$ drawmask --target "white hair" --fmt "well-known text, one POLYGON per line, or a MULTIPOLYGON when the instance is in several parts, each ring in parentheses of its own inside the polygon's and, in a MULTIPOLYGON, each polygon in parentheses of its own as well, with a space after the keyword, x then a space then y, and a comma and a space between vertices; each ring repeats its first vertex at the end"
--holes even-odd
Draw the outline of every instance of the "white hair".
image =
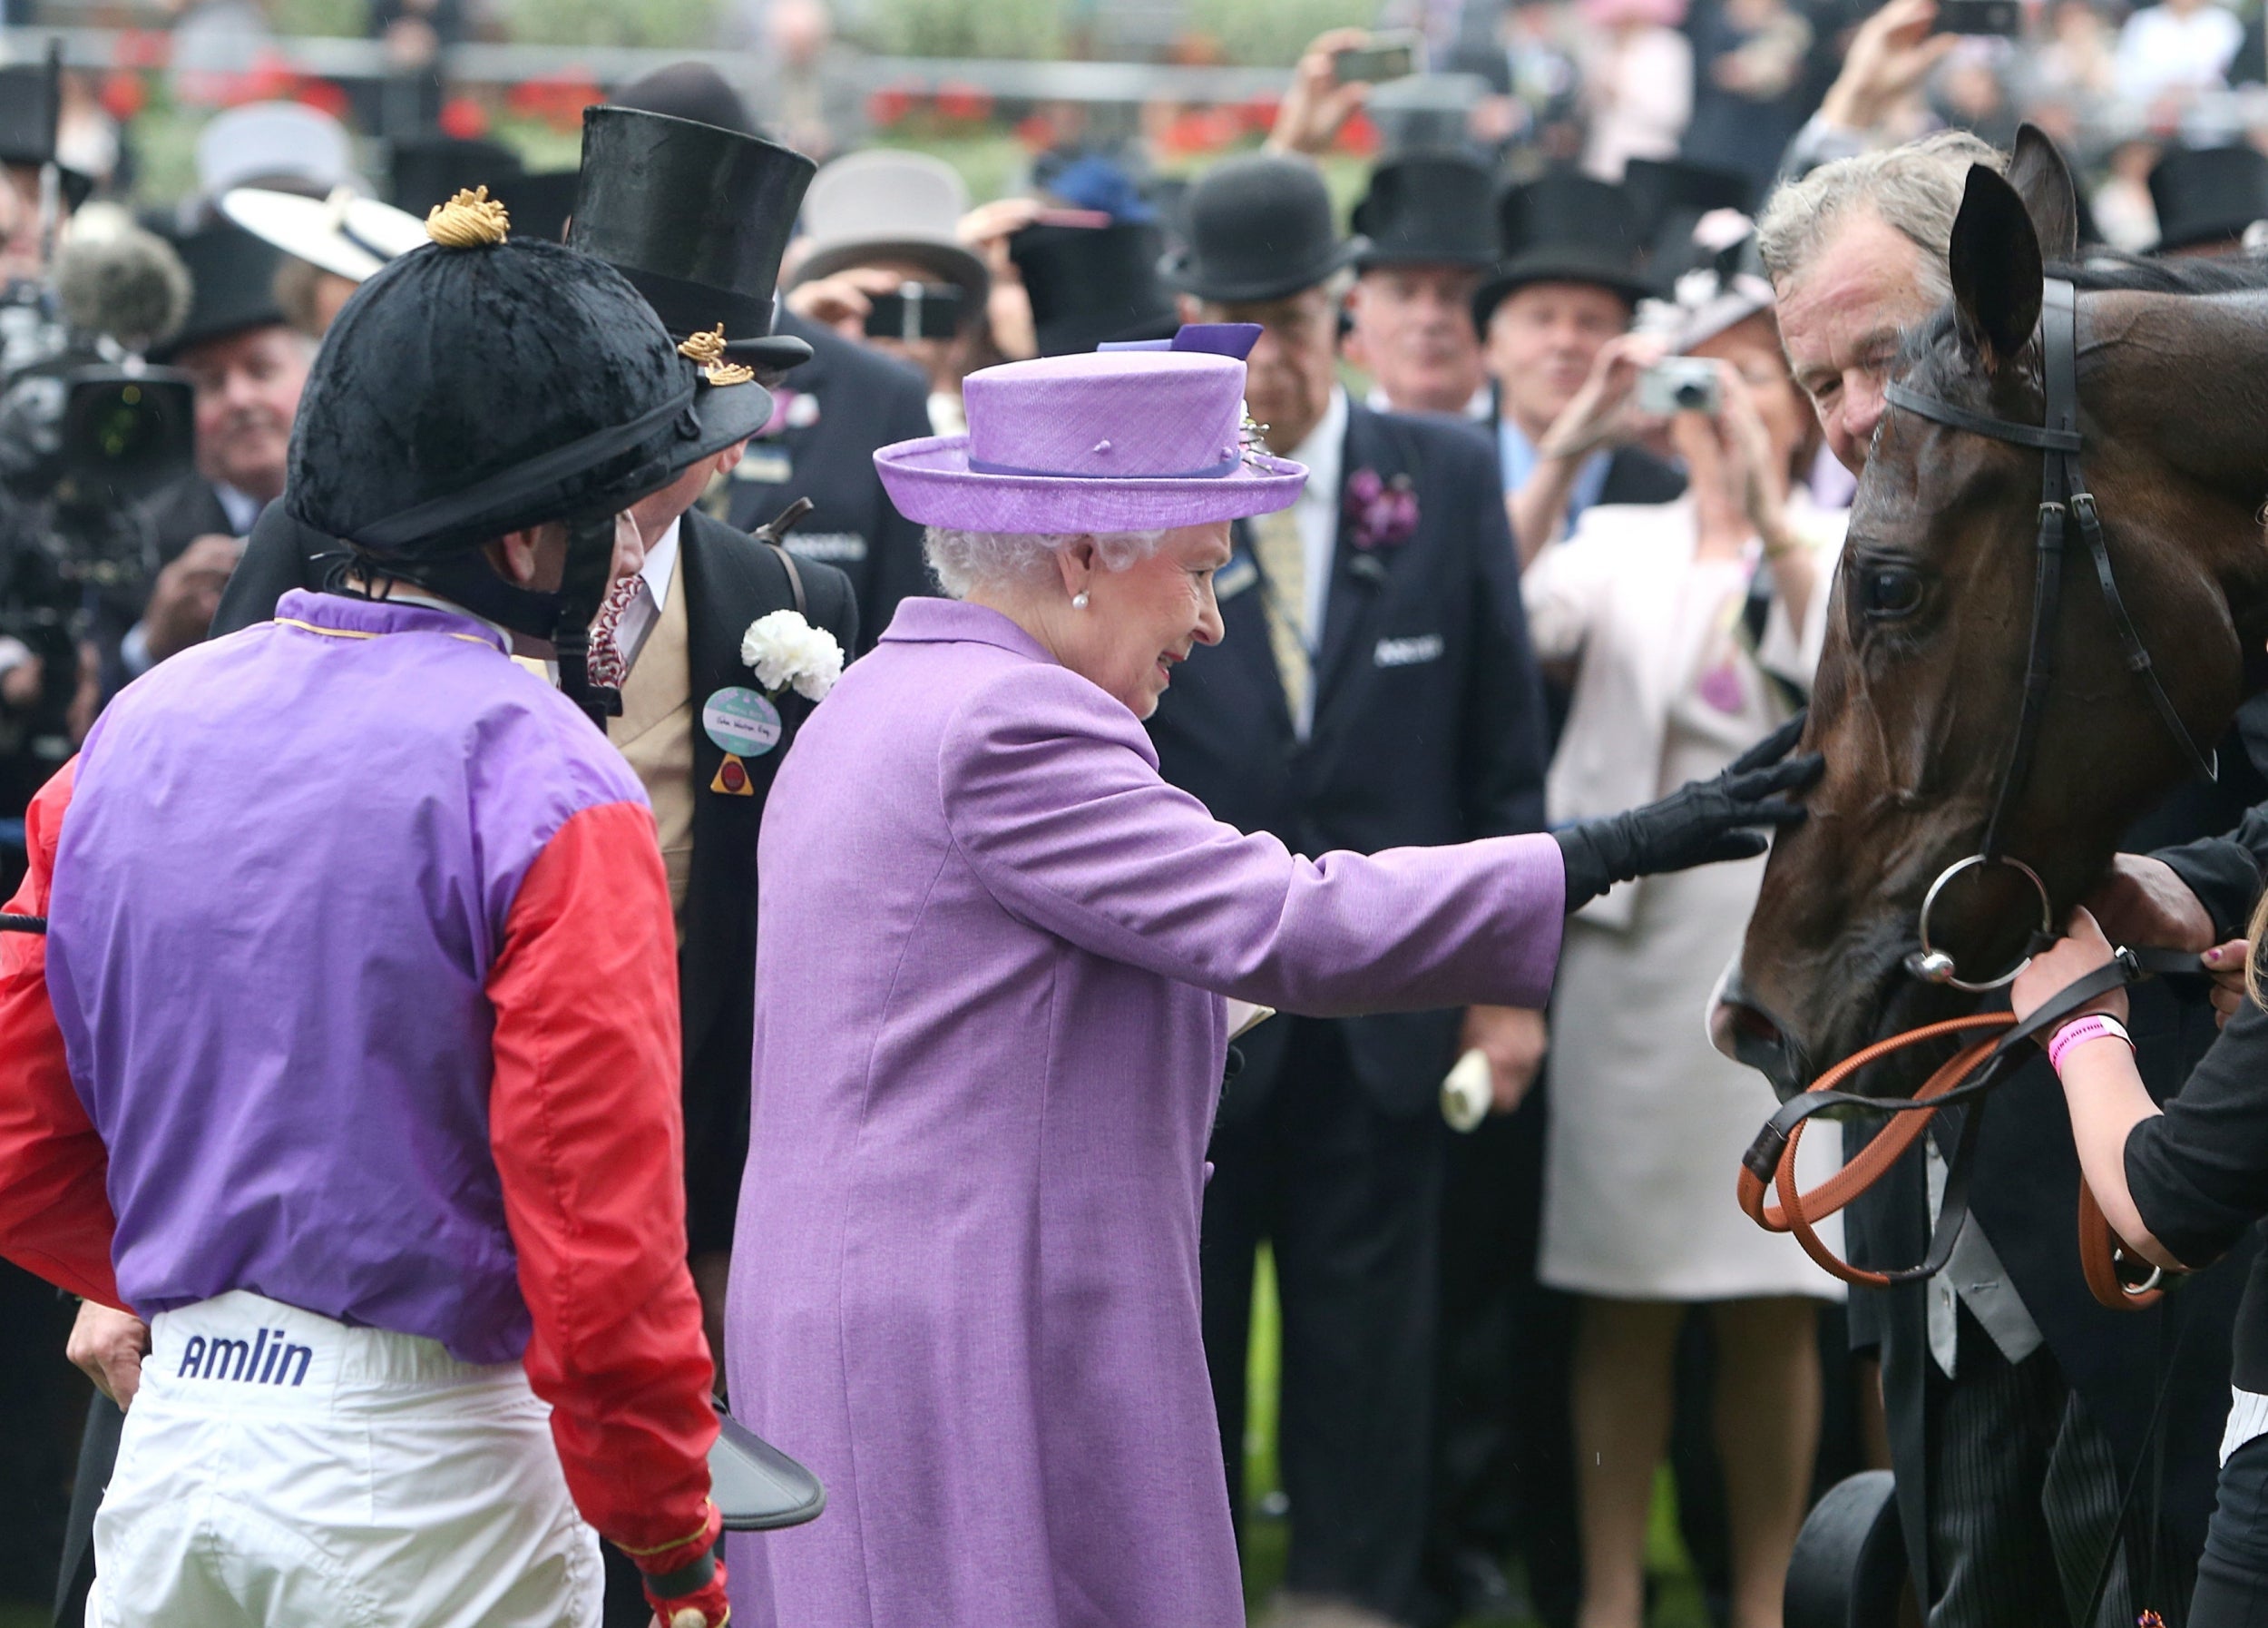
POLYGON ((1962 201, 1968 172, 1974 163, 2002 171, 2007 156, 1966 132, 1945 131, 1895 147, 1871 152, 1827 163, 1779 188, 1768 200, 1757 226, 1757 250, 1768 275, 1784 295, 1802 277, 1843 221, 1852 211, 1869 211, 1920 249, 1926 292, 1941 300, 1950 296, 1947 260, 1953 223, 1962 201))
POLYGON ((1124 570, 1154 554, 1167 534, 1164 529, 1129 532, 1045 534, 987 532, 934 526, 925 530, 924 551, 930 567, 947 595, 962 600, 981 584, 1043 580, 1050 570, 1053 555, 1084 537, 1091 538, 1106 570, 1124 570))

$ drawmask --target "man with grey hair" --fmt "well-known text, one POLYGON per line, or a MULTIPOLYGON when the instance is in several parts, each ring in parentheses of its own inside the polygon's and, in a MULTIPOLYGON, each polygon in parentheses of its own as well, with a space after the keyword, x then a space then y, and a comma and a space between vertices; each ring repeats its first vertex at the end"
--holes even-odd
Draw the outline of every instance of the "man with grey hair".
MULTIPOLYGON (((2184 1314, 2208 1326, 2177 1340, 2162 1310, 2124 1317, 2097 1309, 2073 1269, 2068 1231, 2078 1183, 2069 1150, 2035 1133, 1987 1134, 1979 1144, 1971 1213, 1945 1270, 1931 1280, 1853 1293, 1850 1312, 1854 1349, 1877 1348, 1907 1554, 1929 1628, 2028 1628, 2047 1623, 2099 1628, 2152 1607, 2178 1624, 2210 1502, 2214 1432, 2192 1427, 2225 1396, 2228 1344, 2210 1329, 2229 1319, 2228 1291, 2189 1292, 2184 1314), (2146 1506, 2122 1508, 2122 1488, 2145 1459, 2160 1397, 2166 1398, 2156 1489, 2146 1506)), ((1759 224, 1759 250, 1778 293, 1783 346, 1839 461, 1862 472, 1905 338, 1950 298, 1947 250, 1972 164, 2008 169, 2009 157, 1962 132, 1942 132, 1909 144, 1840 158, 1784 185, 1767 203, 1759 224)), ((1880 1270, 1921 1260, 1946 1175, 1937 1146, 1925 1143, 1924 1161, 1909 1161, 1846 1212, 1852 1260, 1880 1270)), ((2176 1080, 2211 1035, 2203 1015, 2179 1008, 2156 989, 2148 1054, 2176 1080)), ((2151 821, 2156 841, 2221 829, 2225 816, 2180 832, 2200 814, 2167 809, 2151 821)), ((2019 1098, 2040 1084, 2037 1063, 2008 1086, 2019 1098)), ((1873 1127, 1850 1132, 1848 1155, 1873 1127)))
POLYGON ((1781 334, 1794 376, 1813 404, 1832 452, 1854 475, 1862 469, 1870 439, 1883 410, 1883 390, 1905 333, 1936 309, 1950 294, 1946 256, 1969 170, 1974 163, 2002 169, 2005 156, 1968 132, 1950 130, 1907 145, 1839 159, 1776 191, 1758 224, 1758 250, 1778 294, 1781 334))

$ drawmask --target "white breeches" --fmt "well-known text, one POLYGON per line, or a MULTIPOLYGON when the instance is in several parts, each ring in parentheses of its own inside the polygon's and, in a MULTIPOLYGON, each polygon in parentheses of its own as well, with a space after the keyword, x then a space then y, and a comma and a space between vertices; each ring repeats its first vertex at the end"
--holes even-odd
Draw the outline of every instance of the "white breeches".
POLYGON ((151 1350, 94 1529, 98 1578, 86 1619, 96 1628, 597 1628, 602 1571, 596 1535, 573 1509, 551 1437, 548 1407, 533 1395, 518 1363, 483 1368, 456 1361, 433 1340, 343 1324, 240 1290, 154 1319, 151 1350))

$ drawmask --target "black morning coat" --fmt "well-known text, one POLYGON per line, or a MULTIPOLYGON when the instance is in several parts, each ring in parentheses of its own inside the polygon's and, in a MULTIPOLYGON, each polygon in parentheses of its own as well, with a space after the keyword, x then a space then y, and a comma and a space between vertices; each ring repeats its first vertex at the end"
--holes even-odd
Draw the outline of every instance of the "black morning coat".
MULTIPOLYGON (((689 771, 696 790, 693 843, 679 958, 689 1251, 726 1250, 730 1242, 748 1127, 758 890, 757 843, 764 803, 787 746, 746 761, 753 794, 740 797, 710 789, 722 764, 723 750, 697 726, 689 771)), ((719 689, 755 684, 739 648, 749 623, 774 611, 796 608, 787 568, 773 550, 695 509, 682 518, 677 569, 684 571, 691 704, 697 708, 719 689)), ((312 557, 334 544, 292 521, 277 504, 264 516, 226 591, 213 629, 214 637, 272 617, 277 600, 289 588, 318 585, 324 570, 312 557)), ((831 633, 846 652, 855 649, 859 616, 848 578, 828 565, 798 559, 810 623, 831 633)), ((778 704, 790 727, 807 714, 811 704, 790 692, 778 704)))
MULTIPOLYGON (((2214 1505, 2221 1437, 2229 1404, 2231 1332, 2257 1241, 2247 1236, 2222 1260, 2145 1312, 2099 1308, 2080 1276, 2075 1224, 2079 1173, 2061 1087, 2042 1054, 2034 1054, 1992 1094, 1980 1133, 1970 1204, 2059 1369, 2111 1444, 2123 1489, 2137 1469, 2136 1514, 2154 1508, 2173 1541, 2195 1556, 2214 1505), (2156 1443, 2149 1425, 2162 1388, 2165 1401, 2156 1443)), ((2268 698, 2254 699, 2219 746, 2221 782, 2187 784, 2126 835, 2122 846, 2165 859, 2204 901, 2224 938, 2240 935, 2268 868, 2268 807, 2254 809, 2230 836, 2167 848, 2156 845, 2230 828, 2248 802, 2268 792, 2251 760, 2268 760, 2268 698)), ((1926 1464, 1928 1391, 1935 1364, 1927 1341, 1927 1282, 1852 1291, 1850 1313, 1853 1346, 1879 1345, 1900 1511, 1912 1576, 1941 1590, 1929 1565, 1931 1476, 1905 1472, 1926 1464)), ((2160 1100, 2176 1091, 2217 1035, 2212 1012, 2195 989, 2153 980, 2131 991, 2129 1023, 2144 1082, 2160 1100)), ((1921 1159, 1910 1155, 1846 1212, 1846 1246, 1853 1261, 1880 1270, 1913 1266, 1926 1254, 1924 1172, 1921 1159)), ((1941 1123, 1931 1132, 1949 1158, 1960 1127, 1941 1123)), ((1845 1157, 1854 1154, 1872 1126, 1846 1126, 1845 1157)), ((1938 1496, 1960 1499, 1950 1476, 1938 1496)))
POLYGON ((777 334, 806 339, 814 356, 787 373, 782 388, 807 399, 787 405, 785 425, 753 443, 730 479, 728 518, 734 526, 751 531, 772 519, 797 497, 810 497, 816 507, 786 539, 799 558, 820 560, 846 573, 856 594, 863 652, 881 637, 900 599, 933 593, 923 551, 923 528, 903 518, 889 502, 871 460, 875 449, 931 434, 925 381, 914 368, 857 345, 783 309, 776 321, 777 334))
MULTIPOLYGON (((1271 831, 1298 854, 1443 844, 1542 829, 1545 757, 1543 706, 1492 446, 1466 426, 1448 420, 1378 413, 1351 402, 1341 470, 1342 486, 1360 470, 1410 477, 1418 499, 1417 528, 1405 543, 1362 549, 1344 504, 1314 679, 1314 724, 1308 741, 1297 741, 1273 654, 1248 523, 1233 526, 1234 557, 1214 578, 1226 634, 1219 645, 1193 649, 1149 723, 1164 779, 1199 798, 1215 816, 1246 831, 1271 831)), ((1354 1071, 1378 1106, 1394 1113, 1430 1112, 1455 1052, 1461 1013, 1442 1011, 1346 1019, 1344 1028, 1354 1071)), ((1246 1061, 1222 1106, 1225 1118, 1254 1111, 1280 1060, 1287 1024, 1266 1024, 1238 1043, 1246 1061)))

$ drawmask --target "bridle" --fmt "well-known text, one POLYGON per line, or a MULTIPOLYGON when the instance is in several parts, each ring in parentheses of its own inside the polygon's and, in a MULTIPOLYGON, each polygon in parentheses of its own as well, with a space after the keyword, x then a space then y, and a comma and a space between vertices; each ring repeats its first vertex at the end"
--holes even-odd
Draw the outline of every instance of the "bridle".
MULTIPOLYGON (((2107 992, 2156 975, 2198 974, 2199 958, 2174 951, 2121 948, 2111 962, 2063 989, 2021 1023, 2007 1013, 1978 1014, 1938 1022, 1873 1044, 1826 1072, 1810 1089, 1782 1104, 1743 1159, 1737 1194, 1742 1209, 1769 1231, 1793 1232, 1813 1260, 1846 1282, 1880 1288, 1925 1279, 1945 1267, 1965 1220, 1983 1100, 2035 1040, 2107 992), (1882 1272, 1855 1267, 1835 1256, 1817 1235, 1816 1224, 1874 1184, 1924 1133, 1938 1111, 1969 1103, 1948 1168, 1943 1201, 1921 1264, 1882 1272), (1795 1156, 1806 1120, 1833 1108, 1892 1114, 1894 1121, 1828 1181, 1806 1194, 1796 1186, 1795 1156), (1877 1098, 1842 1089, 1860 1070, 1901 1049, 1960 1035, 1975 1035, 1907 1099, 1877 1098)), ((1906 958, 1907 971, 1924 982, 1984 994, 2009 985, 2059 929, 2047 886, 2035 869, 2007 852, 2007 830, 2031 766, 2052 682, 2068 525, 2075 521, 2125 655, 2165 724, 2200 772, 2217 779, 2217 763, 2192 735, 2163 687, 2118 590, 2097 508, 2080 466, 2074 285, 2065 280, 2044 281, 2040 330, 2045 422, 2037 426, 1999 419, 1892 382, 1884 391, 1889 405, 1944 426, 2044 453, 2028 650, 2018 722, 1980 850, 1946 867, 1925 893, 1917 927, 1921 947, 1906 958), (1952 956, 1930 942, 1930 915, 1949 882, 1965 871, 1994 866, 2012 868, 2030 882, 2040 904, 2040 923, 2024 957, 2004 974, 1985 981, 1962 980, 1952 956)), ((2119 1270, 2127 1259, 2082 1178, 2077 1217, 2082 1273, 2098 1302, 2120 1309, 2143 1309, 2160 1298, 2161 1270, 2132 1281, 2119 1270)))
POLYGON ((2035 869, 2006 852, 2008 828, 2028 776, 2055 672, 2055 639, 2060 606, 2067 525, 2074 520, 2091 559, 2099 592, 2122 644, 2126 667, 2138 677, 2160 718, 2200 773, 2217 780, 2217 760, 2193 737, 2164 688, 2118 589, 2096 500, 2087 489, 2080 461, 2084 440, 2078 426, 2075 289, 2068 280, 2045 280, 2039 330, 2045 423, 2035 427, 1979 413, 1892 381, 1884 390, 1888 404, 1941 425, 2044 453, 2035 551, 2035 584, 2026 671, 2017 727, 1979 852, 1957 861, 1941 873, 1925 894, 1916 929, 1921 947, 1906 958, 1907 970, 1919 979, 1970 993, 1987 993, 2010 984, 2036 952, 2058 937, 2058 924, 2046 884, 2035 869), (2013 868, 2029 881, 2041 907, 2040 925, 2025 957, 1999 976, 1982 981, 1963 980, 1951 956, 1931 944, 1931 912, 1949 882, 1967 870, 1997 866, 2013 868))

